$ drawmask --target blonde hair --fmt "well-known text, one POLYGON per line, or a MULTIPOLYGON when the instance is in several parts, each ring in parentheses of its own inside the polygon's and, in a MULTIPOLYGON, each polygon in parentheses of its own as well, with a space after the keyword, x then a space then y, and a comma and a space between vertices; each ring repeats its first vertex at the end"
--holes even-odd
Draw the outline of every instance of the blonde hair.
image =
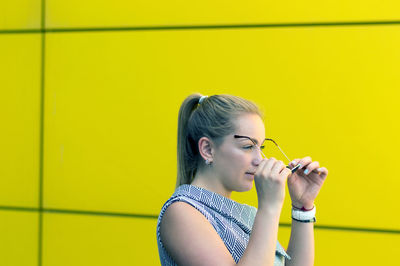
POLYGON ((234 119, 242 114, 250 113, 259 115, 263 119, 263 114, 255 103, 245 99, 236 96, 223 94, 219 95, 215 95, 205 98, 200 105, 199 100, 203 95, 196 93, 188 96, 183 102, 180 108, 178 118, 177 162, 178 172, 176 186, 177 187, 183 184, 190 184, 193 180, 199 165, 202 161, 198 148, 198 142, 201 137, 207 137, 213 141, 217 147, 222 143, 224 137, 234 132, 235 128, 234 119))

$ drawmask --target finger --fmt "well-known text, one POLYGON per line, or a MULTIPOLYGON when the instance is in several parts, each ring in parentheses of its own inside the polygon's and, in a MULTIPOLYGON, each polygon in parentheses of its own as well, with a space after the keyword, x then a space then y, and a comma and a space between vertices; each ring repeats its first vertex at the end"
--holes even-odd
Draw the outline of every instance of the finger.
POLYGON ((301 159, 296 159, 292 160, 289 164, 289 166, 292 166, 293 167, 297 165, 300 160, 301 159))
POLYGON ((257 168, 255 172, 255 176, 258 176, 261 172, 262 174, 264 167, 265 169, 265 165, 266 165, 268 160, 266 159, 262 159, 257 168))
POLYGON ((273 157, 268 158, 270 159, 266 159, 265 167, 264 168, 269 171, 271 171, 272 168, 274 164, 277 160, 273 157))
POLYGON ((272 157, 268 159, 263 159, 256 171, 255 175, 259 175, 263 174, 264 176, 269 172, 270 172, 273 165, 276 160, 276 159, 272 157))
POLYGON ((309 164, 313 161, 312 160, 310 156, 306 156, 308 157, 305 157, 299 160, 301 161, 297 162, 301 165, 299 169, 305 169, 306 166, 307 168, 308 164, 309 164))
POLYGON ((276 176, 278 181, 283 184, 285 184, 289 175, 291 174, 291 170, 287 168, 286 167, 285 163, 282 161, 277 161, 274 166, 272 176, 276 176), (276 171, 277 169, 277 173, 276 171))
POLYGON ((263 173, 266 178, 269 174, 270 176, 275 163, 277 162, 277 159, 273 158, 275 157, 270 157, 272 158, 269 158, 267 162, 265 168, 264 166, 263 173))
POLYGON ((323 167, 318 168, 317 170, 319 174, 322 179, 325 179, 328 174, 328 172, 327 168, 323 167))
POLYGON ((316 169, 320 167, 319 162, 317 161, 315 161, 313 162, 308 165, 307 166, 304 170, 304 174, 307 175, 316 169))
POLYGON ((300 169, 298 168, 302 165, 298 163, 300 160, 301 159, 295 159, 289 163, 288 166, 285 167, 288 168, 292 174, 298 170, 300 169))
POLYGON ((288 168, 292 171, 290 172, 293 173, 297 171, 301 165, 302 164, 299 164, 300 159, 295 159, 291 161, 287 167, 288 168))
POLYGON ((284 177, 285 183, 286 181, 292 173, 291 170, 285 167, 284 167, 280 173, 280 175, 284 177))
POLYGON ((275 176, 279 176, 283 168, 285 168, 285 164, 281 161, 276 161, 273 166, 271 171, 271 175, 275 176))

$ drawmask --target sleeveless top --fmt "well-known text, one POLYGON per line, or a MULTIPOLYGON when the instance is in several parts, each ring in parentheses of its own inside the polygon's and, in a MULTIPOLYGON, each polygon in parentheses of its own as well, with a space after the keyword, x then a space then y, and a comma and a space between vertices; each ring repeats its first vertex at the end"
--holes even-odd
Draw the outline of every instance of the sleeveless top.
MULTIPOLYGON (((256 208, 248 205, 239 203, 221 195, 202 188, 187 184, 178 187, 170 198, 166 202, 163 206, 159 215, 157 225, 157 238, 158 248, 161 265, 166 266, 173 265, 177 265, 166 250, 161 241, 160 234, 160 222, 167 208, 173 203, 179 201, 186 202, 195 208, 206 217, 223 241, 225 245, 231 254, 237 264, 244 253, 247 246, 256 214, 257 210, 256 208)), ((275 256, 274 266, 283 266, 286 258, 290 261, 290 257, 277 240, 275 256)))

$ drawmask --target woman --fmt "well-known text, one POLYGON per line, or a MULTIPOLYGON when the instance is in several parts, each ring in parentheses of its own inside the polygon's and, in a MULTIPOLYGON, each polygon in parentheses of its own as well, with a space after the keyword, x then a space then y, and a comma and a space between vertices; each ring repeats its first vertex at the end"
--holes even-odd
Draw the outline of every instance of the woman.
POLYGON ((314 265, 314 246, 313 223, 315 219, 315 209, 314 202, 329 171, 308 157, 293 160, 287 167, 282 161, 271 158, 262 158, 261 146, 265 139, 265 131, 261 112, 255 104, 239 97, 228 95, 201 96, 200 94, 192 94, 185 99, 179 111, 178 126, 178 174, 176 191, 164 205, 160 213, 157 226, 157 238, 161 265, 297 265, 314 265), (277 240, 280 214, 284 200, 286 181, 292 202, 292 223, 290 241, 286 252, 277 240), (247 191, 252 188, 254 180, 258 198, 258 209, 231 200, 232 191, 247 191), (300 168, 292 174, 291 170, 300 164, 300 168))

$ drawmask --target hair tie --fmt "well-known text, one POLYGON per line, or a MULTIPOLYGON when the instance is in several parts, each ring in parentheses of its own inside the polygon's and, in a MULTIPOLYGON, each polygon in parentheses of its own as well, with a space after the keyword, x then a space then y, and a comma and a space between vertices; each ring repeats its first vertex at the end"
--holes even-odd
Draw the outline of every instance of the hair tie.
POLYGON ((198 104, 200 104, 209 96, 202 96, 199 100, 198 104))

